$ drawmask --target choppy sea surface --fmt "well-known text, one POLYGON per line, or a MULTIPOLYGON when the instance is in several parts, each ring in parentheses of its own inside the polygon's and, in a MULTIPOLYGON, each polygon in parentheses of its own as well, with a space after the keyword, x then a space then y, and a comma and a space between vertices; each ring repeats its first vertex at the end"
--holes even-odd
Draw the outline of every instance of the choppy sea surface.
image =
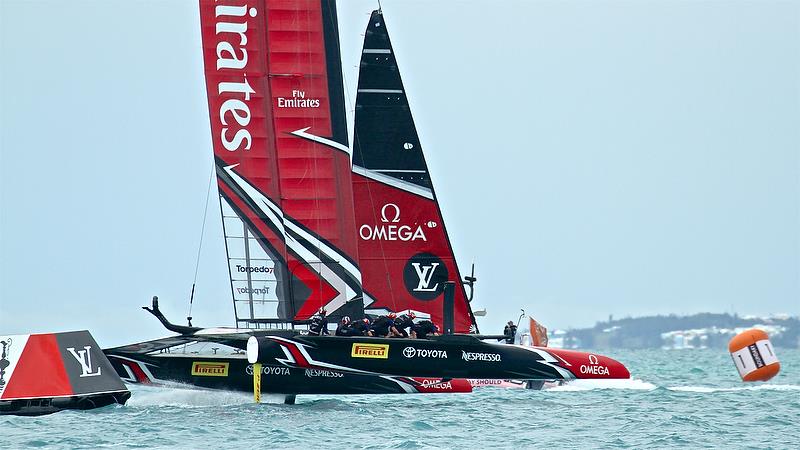
POLYGON ((481 387, 471 394, 392 395, 378 396, 299 396, 295 406, 279 404, 253 404, 250 394, 132 386, 133 395, 126 406, 112 406, 90 411, 66 411, 43 417, 0 416, 0 448, 402 448, 584 448, 607 447, 658 448, 800 448, 800 350, 777 349, 782 365, 781 373, 768 383, 745 384, 741 382, 729 356, 724 350, 650 350, 605 352, 626 364, 634 379, 605 383, 594 381, 577 382, 543 391, 481 387))

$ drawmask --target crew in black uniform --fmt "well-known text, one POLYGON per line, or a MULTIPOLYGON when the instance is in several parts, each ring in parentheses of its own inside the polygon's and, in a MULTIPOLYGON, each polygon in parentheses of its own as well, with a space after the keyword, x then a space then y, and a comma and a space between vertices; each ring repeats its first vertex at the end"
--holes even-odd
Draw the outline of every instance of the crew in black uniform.
POLYGON ((371 322, 369 318, 365 317, 364 319, 351 323, 351 327, 353 330, 355 336, 371 336, 370 331, 371 322))
POLYGON ((411 330, 411 334, 412 338, 421 339, 425 339, 429 336, 434 336, 439 335, 439 331, 437 326, 432 322, 428 320, 422 320, 412 326, 411 330))
POLYGON ((400 337, 409 337, 409 332, 405 330, 407 329, 410 331, 414 324, 413 320, 417 317, 413 311, 410 311, 406 314, 404 314, 396 318, 394 322, 394 328, 400 337))
POLYGON ((328 324, 328 320, 326 316, 327 313, 323 306, 311 319, 309 326, 309 335, 329 335, 328 324))
POLYGON ((344 316, 339 323, 336 330, 335 335, 338 336, 356 336, 361 334, 358 331, 354 329, 353 324, 349 316, 344 316))
POLYGON ((392 332, 392 328, 394 327, 394 320, 396 317, 396 313, 391 312, 384 316, 380 316, 373 321, 371 325, 370 330, 372 336, 385 337, 389 336, 392 332))
POLYGON ((508 322, 504 329, 505 341, 506 343, 513 344, 515 340, 516 330, 517 332, 517 327, 512 321, 508 321, 508 322))

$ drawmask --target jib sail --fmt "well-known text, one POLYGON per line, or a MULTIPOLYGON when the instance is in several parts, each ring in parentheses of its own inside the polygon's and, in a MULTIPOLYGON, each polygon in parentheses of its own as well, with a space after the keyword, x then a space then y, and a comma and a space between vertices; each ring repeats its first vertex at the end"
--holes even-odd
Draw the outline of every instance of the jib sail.
POLYGON ((350 157, 347 140, 335 2, 331 0, 199 0, 206 81, 217 176, 237 326, 307 319, 321 306, 336 314, 360 315, 363 309, 350 177, 350 157))
POLYGON ((383 16, 380 11, 374 11, 367 28, 361 60, 356 103, 353 166, 353 186, 356 221, 358 228, 358 251, 367 311, 398 311, 409 310, 428 312, 435 323, 442 324, 442 304, 445 281, 455 281, 455 332, 475 331, 475 323, 442 218, 431 179, 414 123, 383 16))

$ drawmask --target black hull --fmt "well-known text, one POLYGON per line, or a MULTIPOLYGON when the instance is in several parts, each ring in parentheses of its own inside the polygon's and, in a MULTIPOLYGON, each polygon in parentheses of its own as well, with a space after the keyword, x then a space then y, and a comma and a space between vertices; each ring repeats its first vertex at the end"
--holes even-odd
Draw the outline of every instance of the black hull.
POLYGON ((86 410, 93 409, 115 404, 124 405, 130 397, 131 393, 127 391, 81 396, 47 398, 23 399, 19 400, 0 401, 0 415, 39 416, 70 409, 79 410, 86 410))
MULTIPOLYGON (((120 377, 127 383, 160 384, 179 383, 203 388, 246 392, 253 393, 253 366, 244 357, 220 356, 198 356, 163 353, 157 355, 116 353, 112 350, 107 350, 107 356, 120 377), (216 364, 222 364, 218 370, 207 370, 216 364)), ((327 370, 292 368, 275 365, 263 365, 262 370, 261 387, 262 393, 294 395, 299 394, 331 394, 335 395, 358 394, 394 394, 417 393, 419 383, 412 379, 369 375, 357 375, 327 370)))
POLYGON ((362 337, 352 338, 313 336, 295 336, 291 338, 276 336, 265 336, 252 339, 252 345, 247 346, 252 360, 272 365, 277 361, 296 367, 310 367, 354 373, 382 374, 400 376, 540 380, 560 380, 576 378, 576 374, 569 370, 572 366, 546 352, 529 347, 488 343, 469 335, 445 335, 424 339, 397 339, 362 337))

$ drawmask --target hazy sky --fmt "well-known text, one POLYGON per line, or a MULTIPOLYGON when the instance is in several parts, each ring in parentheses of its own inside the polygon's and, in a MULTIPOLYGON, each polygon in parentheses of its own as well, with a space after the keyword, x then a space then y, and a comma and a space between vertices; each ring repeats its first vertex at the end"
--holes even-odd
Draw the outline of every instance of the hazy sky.
MULTIPOLYGON (((733 310, 741 314, 800 313, 800 2, 796 1, 381 1, 422 143, 462 273, 474 258, 479 279, 474 307, 490 310, 480 322, 483 332, 496 332, 523 308, 551 327, 584 326, 614 316, 733 310)), ((212 158, 196 1, 1 1, 0 6, 0 333, 89 329, 104 347, 169 334, 140 308, 156 293, 167 315, 183 321, 192 283, 212 158)), ((201 255, 194 312, 195 325, 232 325, 233 319, 218 203, 212 200, 201 255)), ((347 97, 353 106, 361 39, 374 1, 338 1, 347 97)))

